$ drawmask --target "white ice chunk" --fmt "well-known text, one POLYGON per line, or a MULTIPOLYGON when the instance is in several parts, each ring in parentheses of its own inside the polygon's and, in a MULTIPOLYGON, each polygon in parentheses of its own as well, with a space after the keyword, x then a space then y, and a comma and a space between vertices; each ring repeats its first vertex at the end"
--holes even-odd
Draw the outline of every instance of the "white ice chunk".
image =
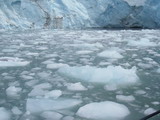
POLYGON ((31 98, 27 100, 27 105, 26 107, 27 111, 31 112, 32 113, 47 111, 55 110, 68 109, 78 105, 82 103, 82 101, 81 100, 71 99, 47 99, 44 98, 40 99, 31 99, 31 98))
POLYGON ((34 86, 33 90, 27 95, 32 96, 40 96, 44 95, 49 91, 47 90, 51 89, 52 85, 48 83, 44 83, 34 86))
POLYGON ((8 112, 5 108, 1 107, 0 108, 0 120, 10 120, 11 114, 10 116, 10 112, 8 112))
POLYGON ((152 108, 149 108, 145 110, 144 113, 146 115, 152 114, 152 113, 156 112, 156 110, 152 108))
POLYGON ((8 97, 19 97, 20 93, 22 89, 18 87, 12 86, 11 86, 6 89, 6 93, 8 97))
POLYGON ((127 102, 133 102, 135 99, 135 97, 131 95, 127 96, 121 95, 116 95, 116 99, 120 101, 127 102))
POLYGON ((51 69, 55 70, 53 69, 58 69, 65 66, 69 66, 67 64, 59 63, 50 63, 52 64, 47 64, 47 67, 46 68, 51 69))
POLYGON ((153 105, 160 105, 160 102, 156 101, 152 102, 153 105))
POLYGON ((20 111, 18 107, 13 107, 11 111, 14 113, 12 114, 18 115, 22 114, 22 113, 21 109, 20 111))
POLYGON ((77 51, 76 54, 81 55, 83 55, 93 53, 93 51, 85 50, 80 50, 82 51, 77 51))
POLYGON ((105 51, 104 51, 98 54, 99 57, 101 57, 113 59, 120 59, 124 57, 118 52, 114 50, 107 50, 105 51))
POLYGON ((19 58, 7 57, 0 57, 0 67, 19 67, 28 65, 30 62, 24 60, 19 58))
POLYGON ((137 90, 136 89, 135 94, 139 95, 143 95, 146 94, 146 91, 142 90, 137 90))
POLYGON ((68 83, 67 85, 67 89, 73 91, 84 91, 88 89, 86 88, 79 82, 77 83, 68 83))
POLYGON ((108 84, 110 85, 106 85, 105 84, 104 89, 108 91, 113 91, 117 90, 117 86, 113 84, 108 84))
POLYGON ((67 44, 64 46, 70 46, 79 48, 83 49, 81 48, 86 49, 93 50, 97 50, 104 47, 103 46, 101 43, 97 42, 93 44, 88 43, 78 44, 67 44))
POLYGON ((56 99, 60 97, 62 95, 62 91, 60 90, 53 90, 45 94, 45 98, 52 98, 56 99))
POLYGON ((152 42, 148 39, 143 38, 140 40, 136 41, 132 40, 128 42, 128 45, 131 46, 144 47, 149 47, 156 46, 156 43, 152 42))
POLYGON ((47 112, 43 112, 41 115, 41 117, 45 118, 47 120, 60 120, 63 116, 59 113, 51 111, 45 111, 47 112))
POLYGON ((81 67, 65 67, 61 68, 58 70, 59 74, 67 77, 76 79, 78 81, 82 81, 96 83, 101 83, 114 84, 120 86, 130 85, 133 84, 137 83, 138 79, 139 79, 137 75, 136 74, 136 70, 135 68, 129 69, 125 69, 120 66, 109 66, 106 68, 99 68, 88 66, 83 66, 81 67))
POLYGON ((28 53, 25 55, 32 56, 37 56, 35 57, 39 56, 39 53, 28 53))
POLYGON ((157 68, 157 73, 160 73, 160 67, 158 70, 157 68))
POLYGON ((104 101, 106 102, 99 102, 99 103, 97 102, 88 104, 82 107, 78 110, 77 115, 84 118, 95 120, 107 120, 105 119, 112 120, 119 120, 124 118, 130 114, 130 113, 129 109, 125 106, 121 104, 109 101, 104 101))

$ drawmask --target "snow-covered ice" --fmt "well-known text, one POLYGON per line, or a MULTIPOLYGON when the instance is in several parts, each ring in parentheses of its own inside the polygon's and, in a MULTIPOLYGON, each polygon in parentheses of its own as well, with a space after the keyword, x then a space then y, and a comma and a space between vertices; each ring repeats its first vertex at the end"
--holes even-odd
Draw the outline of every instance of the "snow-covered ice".
POLYGON ((81 107, 76 114, 81 117, 83 117, 88 119, 97 120, 107 120, 105 119, 112 120, 118 120, 123 119, 130 114, 130 113, 129 109, 125 106, 121 104, 109 101, 104 101, 106 102, 99 102, 91 103, 81 107))
POLYGON ((142 1, 136 0, 123 0, 125 1, 131 6, 135 6, 139 7, 140 6, 144 6, 146 1, 148 0, 140 0, 142 1))

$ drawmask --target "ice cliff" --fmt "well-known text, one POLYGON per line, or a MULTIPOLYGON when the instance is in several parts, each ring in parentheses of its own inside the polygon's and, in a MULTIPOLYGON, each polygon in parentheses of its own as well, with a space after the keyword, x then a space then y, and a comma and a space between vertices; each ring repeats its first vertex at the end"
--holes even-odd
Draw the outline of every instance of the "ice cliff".
POLYGON ((128 27, 153 28, 160 28, 160 0, 0 0, 0 29, 11 29, 42 28, 85 28, 102 27, 106 27, 110 28, 114 27, 118 28, 123 27, 121 28, 128 27))

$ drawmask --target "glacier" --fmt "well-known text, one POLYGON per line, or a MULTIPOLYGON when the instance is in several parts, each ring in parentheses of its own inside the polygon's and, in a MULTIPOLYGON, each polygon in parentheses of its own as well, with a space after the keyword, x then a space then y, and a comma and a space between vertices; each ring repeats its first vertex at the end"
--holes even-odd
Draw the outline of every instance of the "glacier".
POLYGON ((0 29, 39 29, 46 28, 52 29, 56 28, 71 29, 97 28, 160 28, 160 1, 156 0, 140 0, 142 1, 136 0, 0 0, 0 29))

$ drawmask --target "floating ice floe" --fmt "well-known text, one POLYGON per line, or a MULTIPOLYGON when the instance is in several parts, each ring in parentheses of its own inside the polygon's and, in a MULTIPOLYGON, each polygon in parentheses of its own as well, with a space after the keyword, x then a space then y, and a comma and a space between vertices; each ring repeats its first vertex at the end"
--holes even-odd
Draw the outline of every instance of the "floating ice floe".
POLYGON ((65 46, 68 46, 80 48, 82 49, 83 47, 83 49, 96 50, 103 48, 103 45, 101 43, 97 42, 93 44, 89 43, 77 44, 65 44, 65 46))
POLYGON ((23 59, 11 57, 0 57, 0 67, 19 67, 28 65, 30 62, 28 61, 23 60, 23 59))
POLYGON ((11 115, 10 112, 8 112, 5 108, 1 107, 0 108, 0 120, 10 120, 11 115))
POLYGON ((117 90, 117 86, 113 84, 108 84, 104 86, 104 89, 108 91, 113 91, 117 90))
POLYGON ((69 67, 64 67, 59 69, 58 72, 61 75, 70 78, 75 79, 77 81, 81 81, 95 83, 100 83, 113 84, 119 86, 129 85, 137 83, 139 78, 138 77, 136 74, 136 68, 133 67, 132 69, 125 69, 120 66, 109 66, 106 68, 98 68, 89 66, 75 67, 71 67, 67 66, 69 67))
POLYGON ((143 38, 141 39, 136 41, 132 40, 128 42, 128 45, 131 46, 144 47, 149 47, 156 46, 156 43, 152 42, 148 39, 143 38))
POLYGON ((67 89, 73 91, 84 91, 88 89, 86 88, 79 82, 77 83, 68 83, 67 85, 67 89))
POLYGON ((12 98, 16 97, 19 97, 20 95, 20 91, 21 93, 22 88, 17 87, 13 86, 11 86, 6 89, 6 93, 8 97, 14 97, 12 98))
POLYGON ((32 90, 28 95, 29 96, 42 96, 46 94, 47 92, 48 94, 48 90, 51 89, 52 85, 51 87, 51 84, 47 83, 43 83, 41 84, 35 85, 32 90))
POLYGON ((160 67, 158 70, 157 68, 157 73, 160 73, 160 67))
POLYGON ((43 99, 34 99, 30 98, 27 100, 26 109, 26 110, 32 113, 36 113, 39 112, 56 110, 67 109, 74 107, 82 103, 82 101, 81 100, 73 99, 49 99, 41 98, 43 99))
POLYGON ((136 90, 134 93, 137 95, 142 95, 146 94, 146 91, 142 90, 136 90))
POLYGON ((51 111, 46 111, 42 113, 41 116, 42 117, 47 120, 59 120, 64 116, 59 113, 51 111))
POLYGON ((98 54, 99 57, 101 57, 113 59, 120 59, 124 57, 118 52, 114 50, 107 50, 105 51, 104 51, 98 54))
POLYGON ((49 92, 45 94, 45 98, 52 98, 56 99, 60 97, 62 95, 62 91, 60 90, 51 90, 53 91, 49 91, 49 92))
POLYGON ((125 106, 121 104, 109 101, 104 101, 106 102, 99 102, 99 103, 97 102, 88 104, 80 108, 76 114, 81 117, 94 120, 119 120, 123 119, 129 115, 130 113, 129 109, 125 106))
POLYGON ((146 115, 152 114, 152 113, 156 112, 156 110, 152 108, 149 108, 145 110, 144 113, 146 115))
POLYGON ((93 53, 93 51, 85 50, 80 50, 82 51, 77 51, 76 54, 81 55, 83 55, 93 53))
POLYGON ((21 109, 20 111, 18 107, 13 107, 11 111, 12 111, 13 114, 18 115, 22 114, 22 113, 21 109))
POLYGON ((58 69, 65 66, 69 66, 67 64, 59 63, 50 63, 52 64, 47 64, 47 67, 45 68, 56 70, 54 69, 58 69))
POLYGON ((131 95, 127 96, 121 95, 116 95, 116 99, 120 101, 127 102, 133 102, 135 99, 135 97, 131 95))

